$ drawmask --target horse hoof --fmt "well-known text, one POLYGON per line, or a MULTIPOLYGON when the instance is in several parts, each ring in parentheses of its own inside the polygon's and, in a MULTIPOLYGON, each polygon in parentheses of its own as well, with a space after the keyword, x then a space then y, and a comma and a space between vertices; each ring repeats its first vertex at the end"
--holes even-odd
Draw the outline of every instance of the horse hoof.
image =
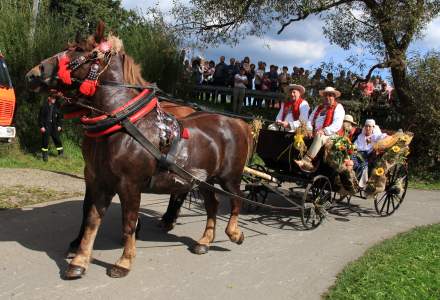
POLYGON ((240 237, 236 243, 237 245, 241 245, 243 242, 245 238, 244 234, 242 231, 240 237))
POLYGON ((193 252, 196 254, 200 255, 208 253, 209 249, 209 246, 208 245, 198 244, 194 247, 193 252))
POLYGON ((123 267, 117 265, 113 265, 111 269, 108 271, 108 275, 113 278, 121 278, 127 276, 130 270, 123 267))
POLYGON ((85 273, 85 268, 83 267, 70 264, 69 264, 68 268, 65 272, 64 275, 65 279, 72 280, 81 278, 85 273))

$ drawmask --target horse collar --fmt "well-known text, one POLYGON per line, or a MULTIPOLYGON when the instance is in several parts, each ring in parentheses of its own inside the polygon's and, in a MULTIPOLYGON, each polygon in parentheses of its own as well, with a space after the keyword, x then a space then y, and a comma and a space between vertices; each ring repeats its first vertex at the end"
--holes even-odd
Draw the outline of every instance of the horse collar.
POLYGON ((146 89, 125 104, 117 108, 110 113, 101 115, 96 117, 90 117, 84 116, 80 118, 80 122, 82 123, 85 130, 85 135, 89 137, 101 137, 113 133, 122 129, 121 121, 128 118, 131 122, 135 122, 149 113, 157 106, 158 100, 153 90, 146 89))

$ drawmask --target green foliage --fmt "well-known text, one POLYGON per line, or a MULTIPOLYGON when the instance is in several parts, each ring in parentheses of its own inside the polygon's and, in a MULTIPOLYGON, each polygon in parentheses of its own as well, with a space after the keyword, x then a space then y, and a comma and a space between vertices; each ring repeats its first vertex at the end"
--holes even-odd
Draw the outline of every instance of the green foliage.
POLYGON ((176 83, 183 69, 183 60, 184 54, 179 49, 179 40, 167 30, 165 23, 162 21, 161 16, 157 16, 154 22, 150 22, 143 17, 139 17, 129 22, 128 25, 120 30, 119 34, 123 41, 126 52, 130 54, 142 67, 143 76, 147 81, 156 82, 164 91, 173 91, 176 83))
POLYGON ((75 30, 85 33, 90 34, 94 32, 99 20, 103 20, 109 28, 115 31, 125 26, 129 19, 136 18, 136 14, 132 11, 128 11, 122 8, 120 0, 103 0, 99 1, 91 0, 49 0, 48 7, 50 12, 57 16, 67 25, 75 30))
MULTIPOLYGON (((32 1, 23 1, 1 0, 0 8, 0 50, 5 56, 17 97, 17 107, 14 121, 19 139, 23 148, 27 151, 36 152, 40 147, 40 135, 38 131, 37 117, 40 106, 46 100, 44 96, 28 92, 24 79, 25 73, 42 60, 63 50, 69 41, 72 42, 75 38, 77 30, 85 33, 94 31, 94 24, 101 19, 108 23, 107 28, 119 34, 124 41, 126 52, 134 57, 137 62, 143 67, 144 75, 149 81, 158 82, 160 87, 168 91, 173 89, 173 84, 179 73, 181 63, 180 59, 179 42, 162 23, 158 22, 153 23, 131 11, 125 11, 120 5, 120 1, 107 0, 103 1, 80 0, 70 1, 54 1, 44 0, 40 2, 40 9, 36 24, 34 37, 31 39, 32 15, 32 1)), ((75 125, 69 122, 64 123, 64 134, 67 139, 79 143, 81 138, 81 130, 75 125)))
POLYGON ((412 117, 407 128, 415 133, 412 150, 411 161, 411 167, 415 169, 418 174, 429 173, 432 180, 440 180, 440 96, 440 87, 439 83, 440 73, 440 52, 432 52, 423 57, 418 56, 409 61, 409 78, 410 84, 410 91, 413 103, 412 109, 412 117))
POLYGON ((31 154, 21 150, 17 147, 12 147, 12 149, 7 149, 7 151, 1 151, 1 149, 7 145, 0 144, 0 168, 30 168, 39 169, 57 172, 64 172, 70 174, 80 175, 83 174, 84 162, 81 152, 80 146, 78 144, 67 139, 62 135, 62 140, 65 154, 61 157, 57 156, 55 147, 50 144, 49 147, 49 161, 45 163, 42 159, 40 154, 31 154))
POLYGON ((401 234, 394 238, 386 241, 368 250, 364 256, 347 266, 338 277, 335 286, 331 288, 325 298, 330 299, 431 299, 440 299, 440 293, 440 251, 440 224, 418 228, 407 233, 401 234))

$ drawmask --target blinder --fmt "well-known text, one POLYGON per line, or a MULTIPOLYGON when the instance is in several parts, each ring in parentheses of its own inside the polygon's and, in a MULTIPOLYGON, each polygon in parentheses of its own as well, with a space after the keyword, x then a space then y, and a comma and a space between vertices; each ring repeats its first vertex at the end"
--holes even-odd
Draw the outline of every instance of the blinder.
POLYGON ((95 94, 98 84, 100 60, 101 57, 105 65, 109 64, 112 54, 111 48, 107 42, 103 42, 93 51, 86 55, 82 55, 71 61, 66 54, 58 57, 58 71, 57 73, 58 77, 64 84, 68 85, 72 84, 71 72, 75 71, 88 62, 92 62, 87 76, 85 80, 81 84, 79 90, 83 95, 88 96, 92 96, 95 94))

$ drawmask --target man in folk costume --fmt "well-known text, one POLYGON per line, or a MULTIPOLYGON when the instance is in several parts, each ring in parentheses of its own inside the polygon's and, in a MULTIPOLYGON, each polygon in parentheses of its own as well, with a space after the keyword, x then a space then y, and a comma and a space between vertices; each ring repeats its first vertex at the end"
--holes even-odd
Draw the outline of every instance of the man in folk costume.
POLYGON ((329 141, 331 137, 337 135, 342 126, 345 114, 345 111, 342 105, 336 101, 336 98, 340 97, 341 93, 332 87, 327 87, 323 90, 319 90, 319 94, 323 99, 323 104, 322 104, 315 108, 311 114, 307 123, 307 129, 311 132, 313 132, 314 138, 313 142, 302 160, 294 160, 303 171, 313 171, 314 167, 312 162, 324 144, 329 141))
POLYGON ((305 92, 305 89, 302 85, 290 84, 285 88, 285 92, 289 95, 288 101, 281 103, 281 107, 276 118, 276 123, 269 125, 269 130, 278 130, 279 127, 286 131, 293 132, 301 126, 301 123, 307 123, 310 107, 307 101, 302 98, 305 92))

